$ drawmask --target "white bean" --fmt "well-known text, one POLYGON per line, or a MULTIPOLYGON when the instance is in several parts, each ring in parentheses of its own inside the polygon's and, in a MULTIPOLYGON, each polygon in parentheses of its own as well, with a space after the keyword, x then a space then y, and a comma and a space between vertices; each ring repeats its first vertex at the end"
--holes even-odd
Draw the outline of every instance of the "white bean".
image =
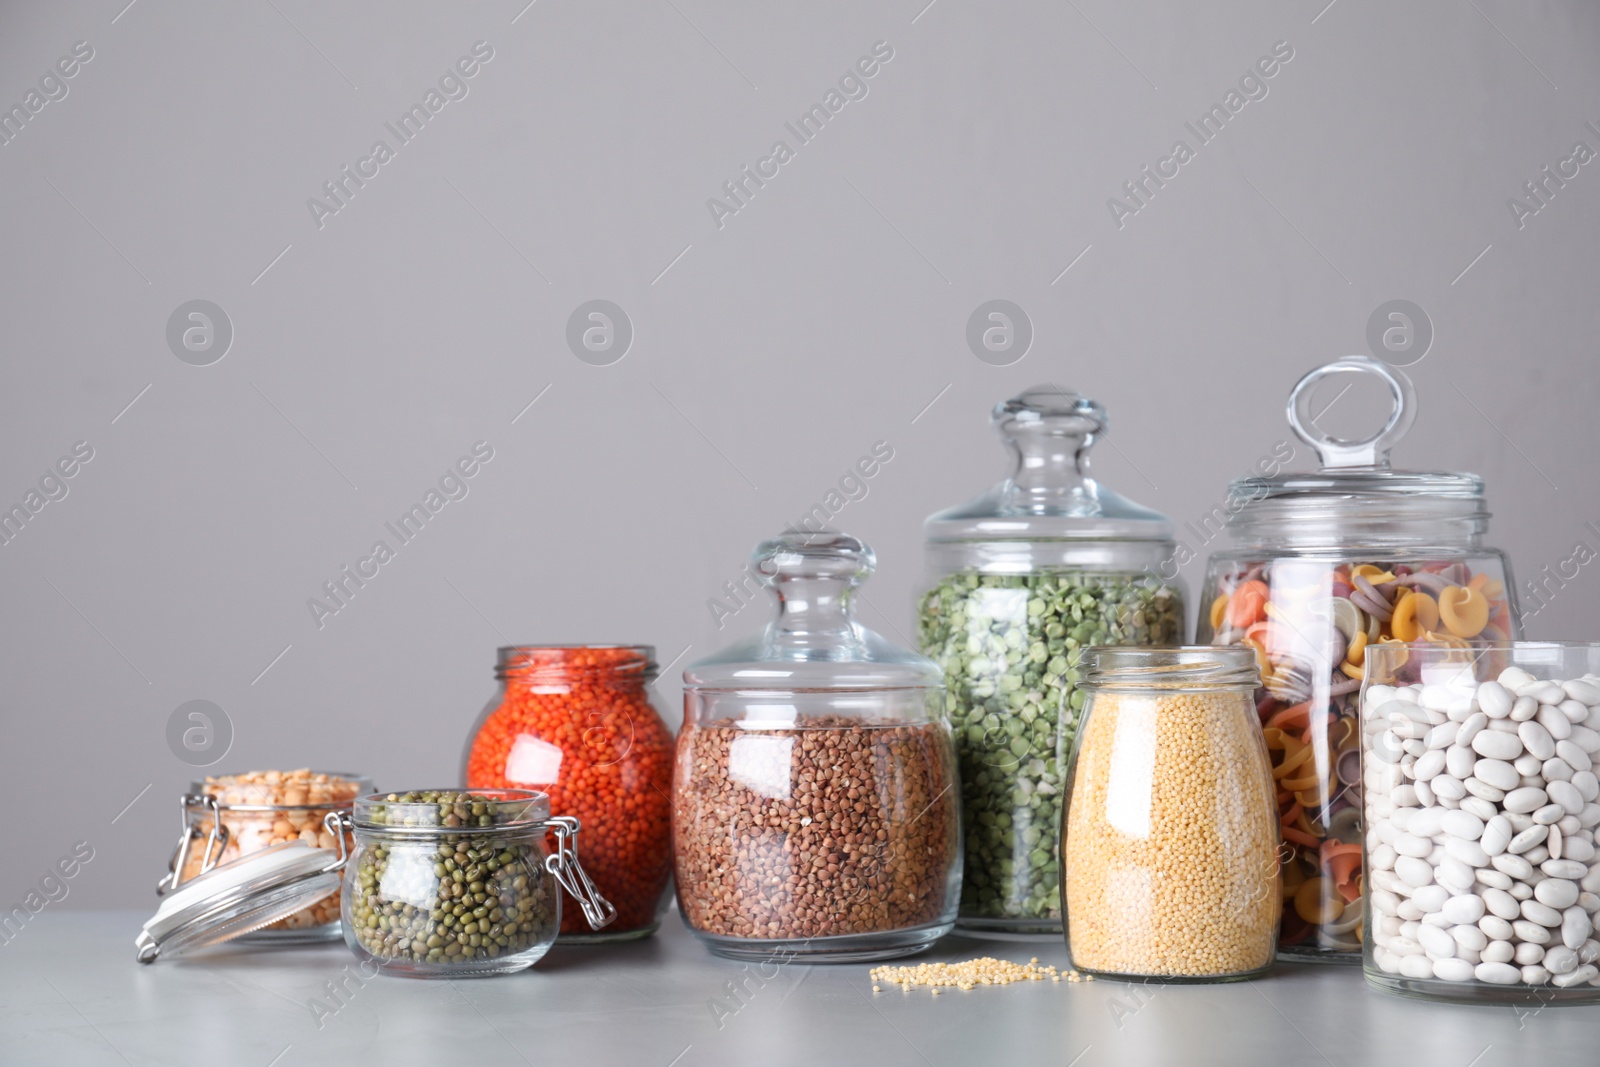
POLYGON ((1533 870, 1532 864, 1523 857, 1507 853, 1498 856, 1492 857, 1491 862, 1494 868, 1508 875, 1514 879, 1524 880, 1532 876, 1533 870))
POLYGON ((1542 963, 1545 953, 1544 947, 1532 943, 1524 942, 1517 945, 1513 958, 1514 962, 1525 967, 1530 965, 1542 963))
POLYGON ((1548 730, 1554 740, 1570 738, 1572 727, 1583 722, 1588 716, 1589 708, 1579 702, 1568 699, 1556 707, 1542 705, 1535 719, 1548 730))
POLYGON ((1513 693, 1503 685, 1495 681, 1486 681, 1479 685, 1476 693, 1479 706, 1486 715, 1492 718, 1504 718, 1508 716, 1515 700, 1513 693))
POLYGON ((1510 924, 1496 918, 1496 923, 1503 923, 1506 928, 1506 936, 1500 937, 1490 931, 1484 932, 1495 939, 1480 953, 1486 963, 1510 963, 1510 958, 1517 953, 1517 945, 1510 944, 1510 935, 1512 931, 1510 924))
POLYGON ((1442 980, 1454 982, 1465 982, 1471 980, 1474 975, 1474 964, 1465 959, 1454 958, 1436 960, 1433 965, 1434 977, 1442 980))
POLYGON ((1591 770, 1577 769, 1570 781, 1579 791, 1586 803, 1591 803, 1600 797, 1600 779, 1591 770))
POLYGON ((1469 792, 1474 796, 1490 802, 1503 802, 1505 795, 1505 791, 1482 781, 1474 777, 1468 777, 1463 784, 1465 791, 1469 792))
POLYGON ((1447 931, 1436 926, 1424 925, 1417 932, 1417 939, 1427 953, 1436 959, 1453 957, 1457 947, 1454 940, 1447 931))
POLYGON ((1480 758, 1474 763, 1471 774, 1479 780, 1502 790, 1510 790, 1518 787, 1520 776, 1518 772, 1510 763, 1502 760, 1489 758, 1480 758))
POLYGON ((1474 873, 1476 881, 1486 886, 1508 891, 1513 883, 1512 877, 1492 867, 1476 869, 1474 873))
POLYGON ((1450 897, 1440 909, 1443 915, 1455 925, 1470 927, 1470 924, 1476 923, 1486 913, 1483 898, 1476 894, 1468 893, 1450 897))
POLYGON ((1493 888, 1485 888, 1481 895, 1484 903, 1489 912, 1502 919, 1510 921, 1520 918, 1521 914, 1520 905, 1508 892, 1493 888))
POLYGON ((1416 955, 1402 958, 1400 965, 1400 972, 1403 976, 1415 979, 1426 979, 1434 977, 1434 969, 1432 961, 1425 955, 1416 955))
POLYGON ((1507 963, 1499 962, 1485 962, 1477 965, 1474 969, 1474 975, 1478 980, 1492 984, 1509 985, 1518 983, 1521 977, 1519 969, 1507 963))
POLYGON ((1546 804, 1548 795, 1544 789, 1531 786, 1524 786, 1505 793, 1503 805, 1508 812, 1529 813, 1546 804))
POLYGON ((1445 812, 1440 819, 1440 829, 1456 838, 1471 841, 1477 841, 1484 834, 1485 822, 1476 815, 1464 810, 1445 812))
POLYGON ((1562 914, 1561 932, 1563 944, 1570 948, 1580 948, 1585 945, 1593 931, 1593 919, 1579 907, 1572 907, 1565 910, 1562 914))
POLYGON ((1565 974, 1575 969, 1579 966, 1578 952, 1562 944, 1545 951, 1542 963, 1553 975, 1565 974))
POLYGON ((1577 884, 1571 880, 1547 877, 1534 886, 1535 899, 1540 903, 1558 911, 1571 907, 1577 903, 1580 893, 1577 884))
POLYGON ((1591 682, 1580 679, 1571 679, 1561 683, 1564 691, 1571 698, 1587 705, 1593 705, 1600 704, 1600 687, 1591 682))
POLYGON ((1560 804, 1567 814, 1579 814, 1585 806, 1585 801, 1580 791, 1571 782, 1557 780, 1546 783, 1546 790, 1549 800, 1554 803, 1560 804))
POLYGON ((1534 825, 1516 835, 1509 844, 1507 851, 1514 855, 1520 855, 1528 852, 1541 843, 1548 835, 1549 827, 1542 825, 1534 825))
POLYGON ((1555 755, 1555 739, 1547 729, 1537 721, 1522 722, 1517 728, 1517 735, 1526 751, 1541 761, 1555 755))
POLYGON ((1589 982, 1600 976, 1600 969, 1592 964, 1586 964, 1567 974, 1558 976, 1552 979, 1553 984, 1561 988, 1571 988, 1589 982))
POLYGON ((1419 858, 1402 855, 1397 858, 1395 865, 1395 872, 1401 881, 1414 888, 1425 886, 1433 882, 1433 869, 1427 862, 1419 858))

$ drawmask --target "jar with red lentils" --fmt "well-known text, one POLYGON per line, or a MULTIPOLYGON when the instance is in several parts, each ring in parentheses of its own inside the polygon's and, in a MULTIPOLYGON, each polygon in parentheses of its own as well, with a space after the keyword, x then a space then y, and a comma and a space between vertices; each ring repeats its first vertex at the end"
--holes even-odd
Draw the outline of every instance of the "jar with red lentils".
POLYGON ((776 619, 751 638, 685 669, 685 723, 678 740, 673 815, 678 901, 687 926, 716 954, 736 959, 803 958, 811 963, 885 959, 922 951, 954 926, 961 876, 959 787, 940 667, 862 627, 853 617, 858 587, 874 568, 874 553, 854 536, 825 531, 784 534, 757 547, 753 569, 776 597, 776 619))
POLYGON ((496 676, 502 684, 469 736, 462 774, 468 789, 523 788, 548 793, 552 815, 579 819, 584 828, 583 863, 599 891, 616 907, 617 918, 600 933, 591 930, 577 901, 565 898, 560 938, 564 942, 595 942, 645 938, 657 930, 671 879, 671 792, 673 736, 651 701, 651 685, 658 672, 653 645, 540 646, 524 645, 499 648, 496 676))

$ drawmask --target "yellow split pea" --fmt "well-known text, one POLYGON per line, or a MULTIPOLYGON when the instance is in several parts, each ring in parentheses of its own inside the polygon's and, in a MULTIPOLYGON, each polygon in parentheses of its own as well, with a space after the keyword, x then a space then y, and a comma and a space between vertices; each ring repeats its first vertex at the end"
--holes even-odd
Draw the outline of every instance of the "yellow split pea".
POLYGON ((1245 974, 1265 967, 1272 958, 1279 915, 1276 808, 1268 764, 1248 693, 1120 694, 1094 693, 1081 742, 1065 837, 1065 901, 1072 961, 1076 967, 1119 974, 1203 977, 1245 974))

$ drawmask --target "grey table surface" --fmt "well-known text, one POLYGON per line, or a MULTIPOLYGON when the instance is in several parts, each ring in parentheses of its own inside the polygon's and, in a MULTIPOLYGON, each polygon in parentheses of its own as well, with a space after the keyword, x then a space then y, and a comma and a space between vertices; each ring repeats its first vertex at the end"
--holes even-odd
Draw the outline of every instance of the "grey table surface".
MULTIPOLYGON (((1020 984, 939 994, 888 987, 875 996, 865 964, 768 966, 761 984, 741 965, 710 956, 670 912, 659 934, 645 942, 597 947, 559 946, 531 970, 514 976, 450 982, 379 978, 356 984, 353 958, 343 944, 277 949, 222 948, 190 960, 135 964, 132 941, 144 916, 132 912, 44 912, 0 949, 0 1063, 279 1067, 317 1064, 612 1065, 690 1067, 694 1065, 883 1064, 982 1065, 1004 1062, 1082 1067, 1100 1064, 1343 1064, 1472 1067, 1600 1063, 1600 1007, 1462 1006, 1411 1001, 1368 989, 1357 967, 1280 964, 1267 978, 1229 985, 1145 987, 1108 981, 1020 984), (342 1004, 329 997, 327 983, 343 981, 342 1004), (729 988, 743 978, 746 992, 736 1000, 729 988)), ((1007 942, 950 937, 918 960, 961 960, 983 955, 1066 966, 1066 948, 1055 941, 1007 942)))

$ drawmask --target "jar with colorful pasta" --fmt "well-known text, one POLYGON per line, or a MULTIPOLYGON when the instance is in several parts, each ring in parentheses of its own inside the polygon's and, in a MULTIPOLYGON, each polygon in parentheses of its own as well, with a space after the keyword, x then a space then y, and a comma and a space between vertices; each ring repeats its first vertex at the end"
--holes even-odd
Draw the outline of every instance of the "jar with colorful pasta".
POLYGON ((1227 528, 1234 545, 1211 557, 1200 604, 1196 641, 1253 648, 1262 674, 1256 706, 1271 759, 1284 860, 1280 956, 1359 962, 1364 933, 1362 896, 1361 751, 1358 699, 1369 649, 1384 645, 1481 649, 1520 637, 1520 620, 1505 554, 1482 543, 1488 520, 1483 481, 1475 474, 1391 469, 1388 452, 1410 427, 1417 407, 1411 382, 1401 371, 1366 357, 1352 355, 1311 371, 1294 387, 1287 406, 1290 426, 1321 455, 1321 470, 1239 478, 1230 486, 1227 528), (1359 442, 1333 437, 1314 425, 1313 414, 1329 405, 1337 379, 1372 375, 1387 386, 1394 408, 1377 436, 1359 442))

